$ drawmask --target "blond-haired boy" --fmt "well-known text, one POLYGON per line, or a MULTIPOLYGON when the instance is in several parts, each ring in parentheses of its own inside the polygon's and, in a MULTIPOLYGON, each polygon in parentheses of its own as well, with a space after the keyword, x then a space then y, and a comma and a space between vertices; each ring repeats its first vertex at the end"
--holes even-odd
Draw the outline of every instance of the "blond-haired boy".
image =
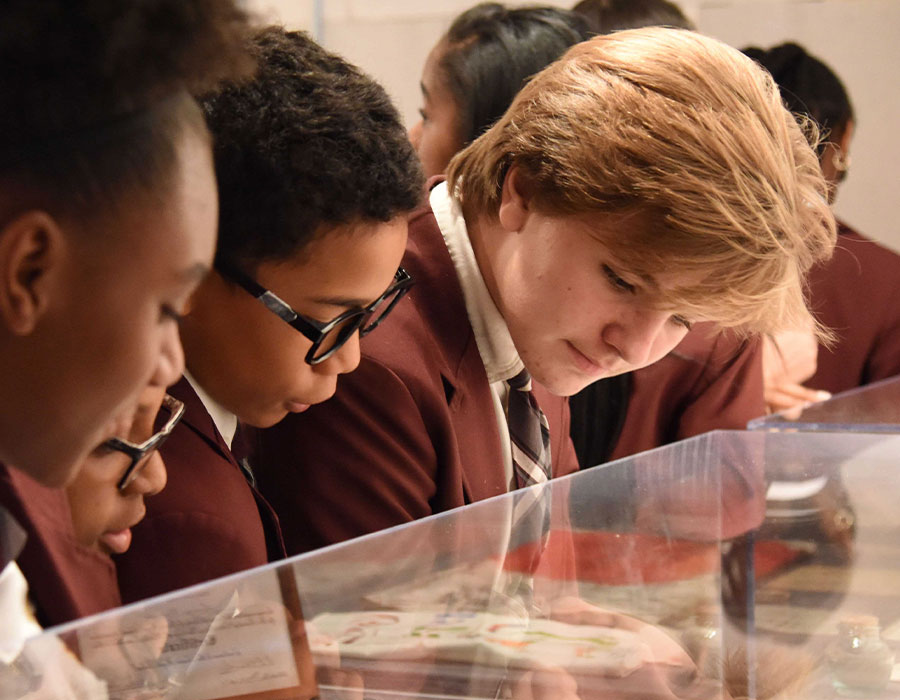
POLYGON ((398 311, 391 333, 366 340, 360 370, 341 381, 334 400, 261 434, 256 459, 262 489, 280 512, 290 552, 304 551, 502 493, 522 485, 522 444, 508 408, 530 374, 550 441, 531 455, 549 478, 577 470, 568 435, 568 412, 564 398, 594 381, 654 363, 675 346, 695 321, 710 320, 751 333, 772 332, 809 319, 801 287, 811 264, 828 256, 834 244, 834 225, 818 163, 806 136, 785 108, 771 79, 747 58, 716 40, 680 30, 649 28, 600 37, 578 45, 530 81, 498 123, 452 160, 447 182, 431 186, 428 206, 412 218, 404 266, 418 282, 398 311))

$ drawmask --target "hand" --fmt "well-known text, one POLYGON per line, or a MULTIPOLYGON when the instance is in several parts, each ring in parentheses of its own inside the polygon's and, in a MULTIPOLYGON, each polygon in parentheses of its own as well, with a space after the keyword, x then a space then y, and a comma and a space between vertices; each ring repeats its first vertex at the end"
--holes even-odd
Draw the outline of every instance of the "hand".
POLYGON ((766 386, 764 394, 765 402, 770 413, 783 413, 786 418, 793 420, 798 419, 804 408, 810 404, 827 400, 832 397, 829 392, 820 390, 810 389, 798 384, 783 384, 778 386, 766 386))
POLYGON ((623 629, 635 633, 649 648, 652 655, 644 661, 693 668, 693 662, 683 648, 666 633, 662 629, 625 614, 603 609, 574 596, 566 596, 553 601, 550 605, 550 619, 575 625, 590 625, 623 629))
POLYGON ((513 681, 511 688, 511 700, 579 700, 577 683, 571 675, 561 668, 544 668, 525 672, 513 681))
POLYGON ((763 337, 763 365, 764 397, 770 412, 776 412, 824 400, 830 397, 829 393, 803 387, 802 383, 814 375, 817 367, 818 344, 811 328, 807 329, 784 331, 774 336, 763 337))

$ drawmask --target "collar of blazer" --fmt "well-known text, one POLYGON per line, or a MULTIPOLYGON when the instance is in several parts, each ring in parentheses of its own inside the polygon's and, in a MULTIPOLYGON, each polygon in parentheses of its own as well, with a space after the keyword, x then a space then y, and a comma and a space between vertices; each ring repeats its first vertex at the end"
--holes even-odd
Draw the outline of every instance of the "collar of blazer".
POLYGON ((506 492, 507 488, 502 470, 485 469, 486 463, 501 464, 503 458, 490 386, 467 313, 462 290, 451 258, 430 207, 426 206, 411 215, 407 248, 402 264, 416 281, 411 291, 395 310, 387 324, 402 326, 394 336, 388 335, 389 325, 366 338, 363 347, 378 345, 389 357, 397 357, 397 350, 392 344, 396 336, 410 346, 409 352, 419 357, 409 362, 438 371, 455 433, 462 438, 457 443, 466 501, 471 502, 506 492), (463 436, 484 434, 485 440, 470 440, 463 436))
POLYGON ((239 469, 241 468, 230 448, 221 436, 204 404, 186 378, 182 377, 176 384, 169 388, 168 393, 185 404, 185 411, 183 419, 175 428, 175 434, 180 430, 190 429, 199 436, 226 460, 239 469))

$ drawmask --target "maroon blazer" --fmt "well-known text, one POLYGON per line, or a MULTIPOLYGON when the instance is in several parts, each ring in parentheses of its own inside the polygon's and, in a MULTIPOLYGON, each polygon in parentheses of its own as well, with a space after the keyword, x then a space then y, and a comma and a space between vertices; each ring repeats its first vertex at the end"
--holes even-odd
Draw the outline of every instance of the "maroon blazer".
POLYGON ((76 541, 67 498, 63 490, 45 487, 21 472, 0 465, 0 503, 24 529, 27 535, 26 545, 16 560, 28 582, 31 599, 35 606, 37 619, 45 627, 60 624, 121 605, 120 597, 113 564, 109 557, 100 552, 83 546, 76 541))
MULTIPOLYGON (((381 328, 363 340, 360 368, 340 379, 335 397, 298 415, 290 415, 275 427, 254 433, 253 458, 261 490, 274 506, 281 520, 288 552, 296 554, 507 492, 501 445, 490 387, 468 318, 456 272, 430 207, 411 217, 409 242, 403 262, 416 284, 381 328)), ((562 475, 578 470, 569 435, 568 402, 536 387, 535 394, 550 423, 553 475, 562 475)))
POLYGON ((837 393, 878 380, 900 374, 900 261, 899 255, 852 230, 846 224, 839 222, 839 235, 834 254, 830 261, 813 269, 810 275, 810 291, 811 305, 816 318, 836 333, 837 343, 831 348, 819 347, 817 372, 806 384, 811 387, 837 393))
POLYGON ((146 500, 147 516, 133 530, 133 540, 129 551, 115 558, 123 600, 130 602, 202 582, 266 563, 285 556, 277 518, 269 505, 249 482, 244 470, 217 430, 211 417, 186 379, 182 378, 168 393, 186 403, 185 415, 161 449, 168 476, 167 487, 160 493, 146 500))
POLYGON ((763 390, 761 341, 757 338, 742 340, 733 332, 717 330, 715 324, 703 323, 695 326, 676 348, 656 363, 632 373, 632 389, 622 430, 610 459, 617 459, 716 429, 744 429, 749 421, 766 413, 763 390))

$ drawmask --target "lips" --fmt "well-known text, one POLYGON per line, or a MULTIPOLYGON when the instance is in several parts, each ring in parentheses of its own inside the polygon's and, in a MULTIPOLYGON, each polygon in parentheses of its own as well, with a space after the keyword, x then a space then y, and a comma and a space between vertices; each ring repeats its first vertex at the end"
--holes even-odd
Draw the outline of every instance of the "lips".
POLYGON ((567 346, 570 350, 570 354, 576 367, 582 372, 591 376, 598 376, 606 373, 604 367, 587 355, 579 350, 575 345, 568 341, 566 341, 567 346))
POLYGON ((99 538, 99 542, 109 551, 114 554, 123 554, 129 549, 132 539, 132 532, 130 528, 126 528, 118 531, 107 531, 99 538))
MULTIPOLYGON (((113 554, 121 554, 125 552, 130 548, 132 540, 132 528, 142 521, 146 513, 145 508, 141 502, 139 509, 137 508, 131 517, 121 519, 119 523, 128 523, 123 527, 116 529, 111 528, 103 533, 98 539, 102 549, 104 549, 113 554)), ((117 523, 112 527, 117 527, 117 523)))

